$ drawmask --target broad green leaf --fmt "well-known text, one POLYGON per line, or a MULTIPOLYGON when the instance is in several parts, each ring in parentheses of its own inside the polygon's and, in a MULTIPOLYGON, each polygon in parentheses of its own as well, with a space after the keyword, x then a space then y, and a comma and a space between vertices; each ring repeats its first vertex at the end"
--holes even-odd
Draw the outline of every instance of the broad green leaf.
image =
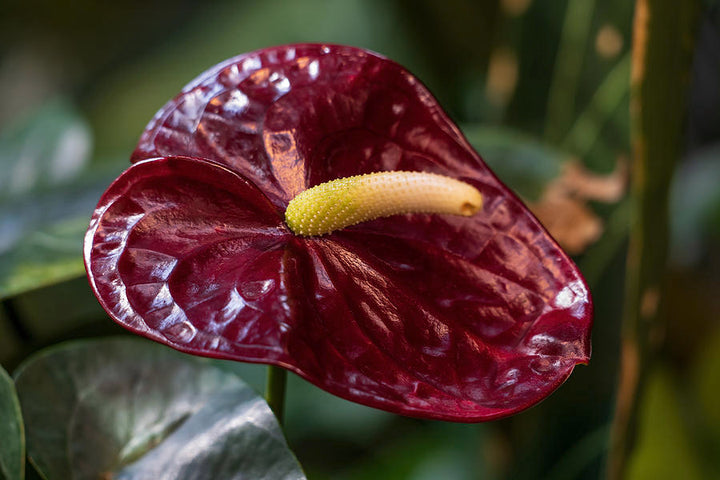
POLYGON ((84 270, 81 253, 83 236, 87 226, 87 217, 77 217, 26 233, 15 240, 12 248, 0 253, 0 299, 8 297, 84 274, 84 270))
POLYGON ((500 179, 527 201, 538 200, 546 185, 560 174, 563 162, 569 159, 569 155, 554 149, 527 135, 502 127, 490 127, 474 125, 467 125, 462 129, 468 140, 500 179))
POLYGON ((47 479, 94 479, 108 476, 119 479, 185 479, 208 478, 299 479, 305 478, 285 441, 279 426, 266 403, 235 375, 214 365, 209 361, 185 355, 145 340, 118 338, 68 343, 46 350, 32 357, 22 365, 16 375, 17 388, 26 421, 28 454, 32 462, 47 479))
POLYGON ((20 480, 24 478, 25 456, 25 440, 21 412, 13 381, 0 366, 0 480, 20 480))
POLYGON ((57 187, 40 193, 23 195, 0 203, 0 299, 8 297, 72 278, 84 275, 82 256, 82 242, 92 211, 105 187, 110 183, 112 174, 102 172, 93 174, 68 186, 57 187))
POLYGON ((56 101, 48 104, 33 115, 14 124, 0 134, 0 168, 4 174, 0 178, 0 201, 32 192, 37 192, 49 187, 67 183, 80 174, 89 162, 92 140, 88 126, 70 105, 63 101, 56 101))
POLYGON ((91 143, 91 136, 87 125, 71 106, 63 101, 50 103, 30 117, 6 129, 0 137, 0 167, 3 173, 0 177, 0 299, 81 275, 84 271, 82 263, 82 240, 90 216, 100 194, 116 172, 87 172, 91 143))

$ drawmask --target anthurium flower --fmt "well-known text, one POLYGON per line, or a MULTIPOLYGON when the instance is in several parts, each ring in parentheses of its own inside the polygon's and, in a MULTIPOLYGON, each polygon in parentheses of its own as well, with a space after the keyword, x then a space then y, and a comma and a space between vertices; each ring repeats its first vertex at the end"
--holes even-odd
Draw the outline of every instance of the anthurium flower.
POLYGON ((110 316, 128 329, 182 351, 198 355, 282 366, 337 396, 396 413, 418 417, 471 422, 503 417, 536 404, 560 385, 577 364, 589 361, 592 306, 587 286, 575 266, 519 200, 493 175, 425 87, 401 66, 374 53, 345 46, 289 45, 248 53, 219 64, 197 78, 160 110, 144 131, 129 168, 104 192, 91 221, 85 244, 85 262, 93 289, 110 316), (386 171, 428 172, 464 182, 481 192, 482 210, 469 217, 442 214, 406 213, 362 222, 321 235, 299 235, 289 229, 284 216, 289 202, 306 189, 335 179, 386 171))

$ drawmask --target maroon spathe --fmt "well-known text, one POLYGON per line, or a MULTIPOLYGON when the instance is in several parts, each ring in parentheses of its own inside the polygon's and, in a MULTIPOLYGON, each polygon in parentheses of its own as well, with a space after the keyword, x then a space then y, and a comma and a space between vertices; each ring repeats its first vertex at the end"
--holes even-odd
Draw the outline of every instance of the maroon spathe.
POLYGON ((592 306, 588 289, 577 269, 520 201, 493 175, 422 84, 399 65, 370 52, 347 46, 291 45, 257 51, 228 60, 198 77, 161 110, 144 132, 132 159, 135 163, 112 184, 97 205, 85 242, 85 260, 92 287, 109 315, 126 328, 182 351, 199 355, 283 366, 327 391, 350 400, 405 415, 468 422, 496 419, 529 407, 547 396, 567 378, 576 364, 589 361, 592 306), (374 220, 320 237, 296 237, 283 222, 285 206, 300 191, 334 178, 385 170, 429 171, 460 179, 477 187, 484 196, 484 210, 472 217, 414 214, 374 220))

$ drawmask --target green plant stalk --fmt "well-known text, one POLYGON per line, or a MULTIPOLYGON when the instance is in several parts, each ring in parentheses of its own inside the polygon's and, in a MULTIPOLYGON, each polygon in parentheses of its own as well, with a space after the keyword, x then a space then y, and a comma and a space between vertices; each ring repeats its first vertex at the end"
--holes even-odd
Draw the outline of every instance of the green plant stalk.
POLYGON ((280 367, 270 365, 268 367, 265 397, 268 404, 273 411, 279 424, 283 427, 285 395, 287 378, 287 371, 280 367))
POLYGON ((563 149, 570 151, 582 158, 588 155, 595 145, 604 126, 621 104, 628 93, 628 78, 630 74, 631 56, 629 52, 623 56, 607 74, 605 78, 593 95, 591 100, 578 117, 562 142, 563 149))
POLYGON ((680 153, 686 94, 690 76, 693 35, 700 2, 696 0, 681 2, 674 0, 636 0, 630 97, 631 119, 631 142, 633 159, 631 188, 632 212, 625 287, 626 294, 621 335, 621 362, 616 403, 606 475, 612 480, 624 478, 628 459, 634 444, 639 400, 656 345, 650 341, 665 329, 662 316, 663 286, 668 247, 668 207, 669 189, 674 168, 680 153))
POLYGON ((569 0, 564 18, 561 37, 548 97, 547 112, 545 124, 545 140, 557 145, 570 127, 575 116, 575 103, 578 86, 589 33, 595 8, 595 0, 569 0))

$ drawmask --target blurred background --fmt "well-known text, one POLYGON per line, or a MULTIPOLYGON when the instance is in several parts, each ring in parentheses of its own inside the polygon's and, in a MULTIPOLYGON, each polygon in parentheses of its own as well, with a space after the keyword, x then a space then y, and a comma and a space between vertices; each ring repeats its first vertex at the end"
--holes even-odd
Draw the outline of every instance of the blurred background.
MULTIPOLYGON (((634 4, 626 0, 286 0, 198 2, 187 0, 100 2, 85 0, 70 2, 7 0, 0 21, 0 361, 9 373, 32 352, 66 339, 123 334, 101 310, 85 281, 81 255, 82 238, 96 201, 113 178, 124 169, 140 133, 157 110, 200 72, 229 57, 263 47, 292 42, 332 42, 372 49, 404 65, 428 86, 490 166, 517 192, 577 262, 589 282, 596 304, 592 362, 578 367, 567 383, 540 405, 511 418, 476 426, 409 419, 344 402, 292 376, 288 388, 286 437, 310 479, 596 479, 604 475, 620 365, 625 270, 632 206, 628 191, 631 166, 630 71, 634 4)), ((720 478, 720 195, 720 10, 708 1, 696 21, 693 73, 684 109, 686 118, 670 199, 670 256, 661 308, 665 321, 648 337, 653 353, 643 388, 638 393, 638 431, 628 470, 630 478, 720 478)), ((265 367, 240 366, 242 377, 262 392, 265 367)))

